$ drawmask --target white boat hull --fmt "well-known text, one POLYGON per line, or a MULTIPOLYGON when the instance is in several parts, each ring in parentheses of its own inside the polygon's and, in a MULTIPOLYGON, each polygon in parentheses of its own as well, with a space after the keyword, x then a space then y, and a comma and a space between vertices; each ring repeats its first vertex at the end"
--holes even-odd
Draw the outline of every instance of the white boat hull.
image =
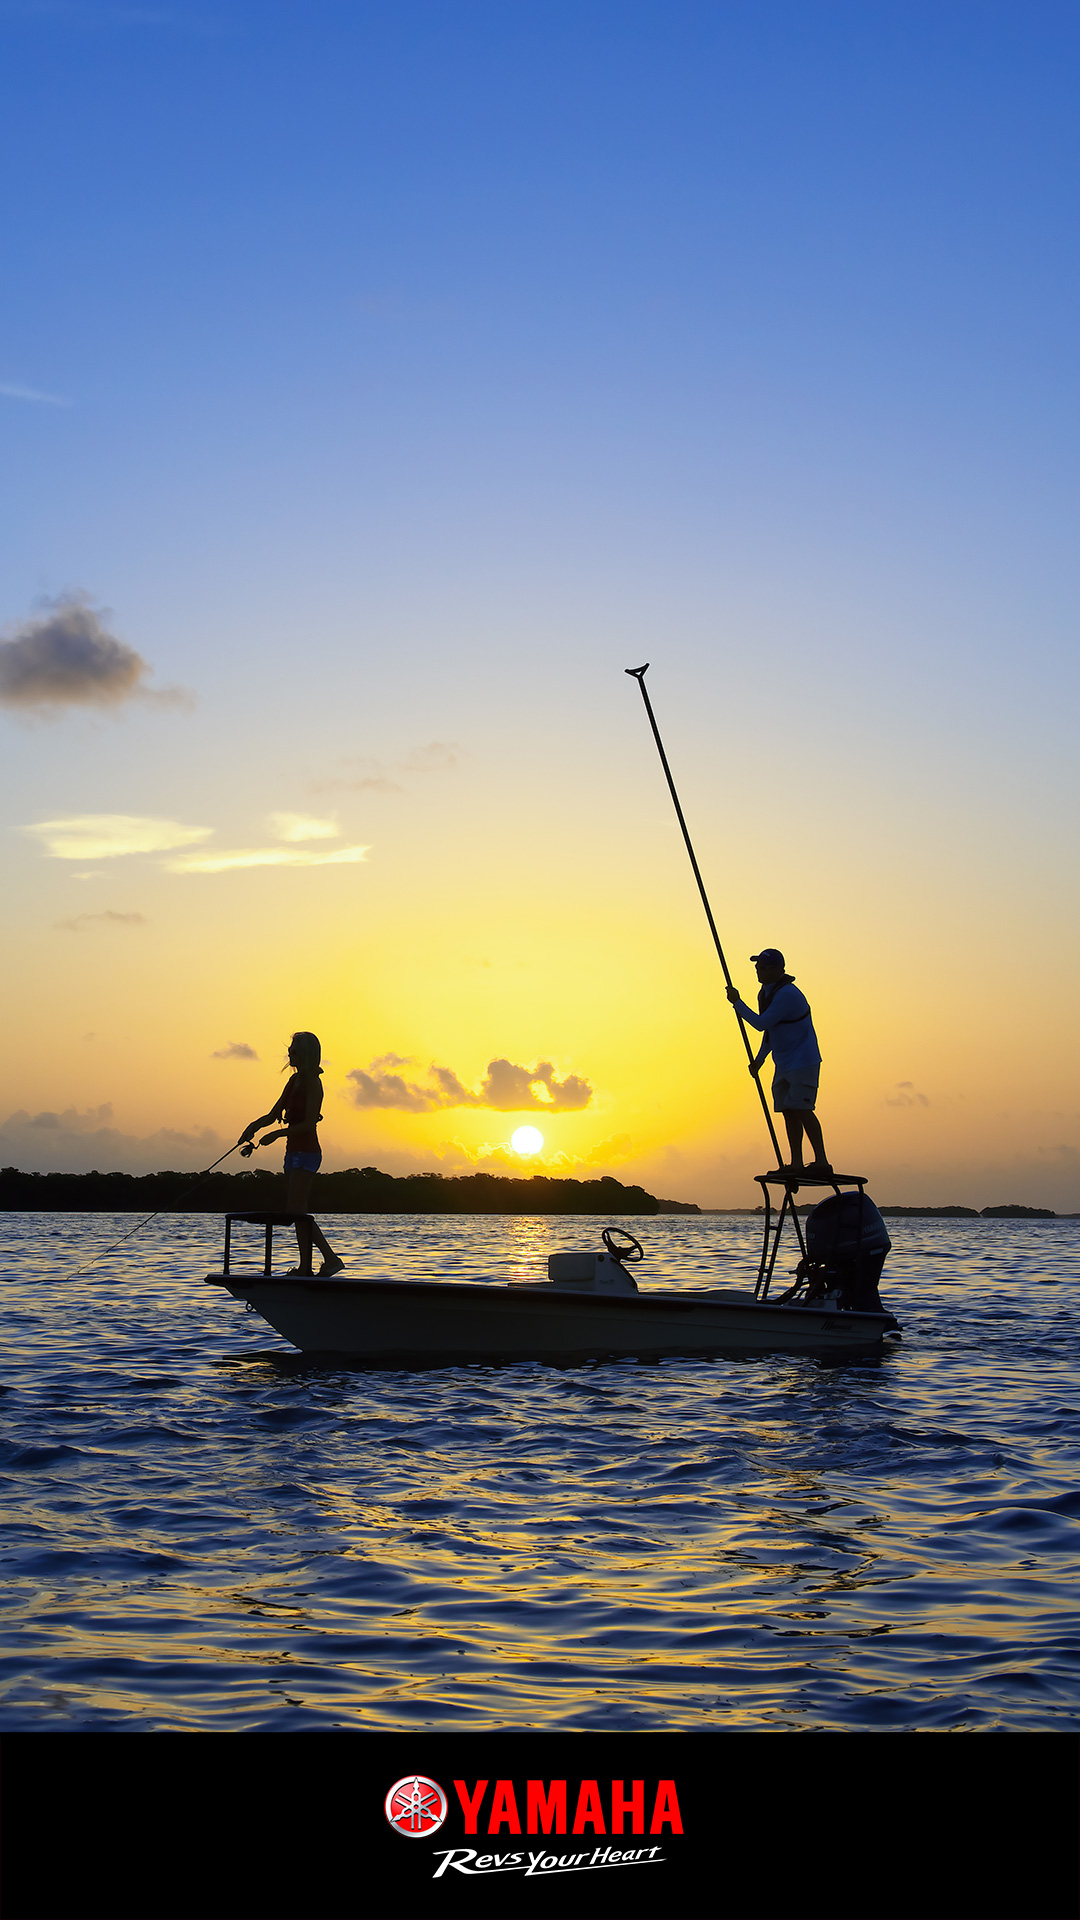
POLYGON ((592 1357, 681 1355, 711 1351, 831 1351, 874 1348, 899 1327, 892 1315, 756 1301, 752 1293, 722 1290, 664 1291, 609 1295, 551 1285, 401 1281, 374 1279, 273 1278, 229 1273, 206 1277, 253 1307, 281 1335, 306 1354, 344 1356, 373 1365, 452 1365, 470 1361, 511 1361, 533 1358, 566 1361, 592 1357))

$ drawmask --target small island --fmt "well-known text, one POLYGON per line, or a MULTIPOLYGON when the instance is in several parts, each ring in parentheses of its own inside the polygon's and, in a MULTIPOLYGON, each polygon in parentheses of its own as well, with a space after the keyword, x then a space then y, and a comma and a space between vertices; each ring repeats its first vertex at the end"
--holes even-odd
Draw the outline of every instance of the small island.
MULTIPOLYGON (((1052 1210, 1010 1203, 978 1209, 958 1204, 936 1206, 880 1205, 876 1210, 884 1218, 989 1219, 1053 1219, 1077 1216, 1060 1216, 1052 1210)), ((764 1216, 764 1207, 759 1205, 751 1209, 703 1209, 707 1213, 751 1213, 764 1216)), ((818 1202, 795 1205, 794 1211, 800 1214, 810 1214, 818 1202)))
MULTIPOLYGON (((372 1166, 320 1174, 315 1204, 318 1213, 397 1213, 647 1215, 701 1212, 696 1204, 657 1198, 637 1185, 625 1186, 610 1175, 587 1181, 538 1175, 522 1178, 481 1173, 448 1177, 433 1172, 394 1177, 372 1166)), ((285 1175, 262 1169, 204 1175, 167 1171, 139 1176, 122 1173, 25 1173, 11 1167, 0 1169, 0 1209, 23 1211, 191 1211, 211 1213, 284 1209, 285 1175)))
POLYGON ((1052 1210, 1011 1203, 986 1207, 980 1210, 960 1205, 952 1205, 935 1207, 883 1206, 878 1209, 883 1217, 942 1217, 1000 1219, 1054 1219, 1059 1216, 1052 1210))

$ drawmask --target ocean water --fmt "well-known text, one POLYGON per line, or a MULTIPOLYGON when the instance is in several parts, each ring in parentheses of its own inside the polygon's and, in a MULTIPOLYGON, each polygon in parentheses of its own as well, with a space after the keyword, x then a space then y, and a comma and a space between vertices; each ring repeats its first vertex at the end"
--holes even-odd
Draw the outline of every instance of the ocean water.
MULTIPOLYGON (((905 1334, 879 1357, 844 1363, 788 1356, 382 1371, 305 1364, 264 1322, 202 1277, 220 1266, 221 1221, 208 1215, 163 1215, 83 1274, 73 1271, 135 1224, 132 1215, 2 1214, 0 1274, 8 1362, 2 1391, 5 1609, 0 1650, 0 1727, 27 1730, 581 1729, 1060 1730, 1080 1728, 1080 1221, 896 1220, 881 1292, 905 1334)), ((598 1220, 393 1215, 326 1219, 354 1274, 540 1276, 549 1250, 597 1244, 598 1220)), ((647 1245, 640 1283, 741 1285, 751 1277, 760 1229, 752 1217, 676 1216, 623 1222, 647 1245)))

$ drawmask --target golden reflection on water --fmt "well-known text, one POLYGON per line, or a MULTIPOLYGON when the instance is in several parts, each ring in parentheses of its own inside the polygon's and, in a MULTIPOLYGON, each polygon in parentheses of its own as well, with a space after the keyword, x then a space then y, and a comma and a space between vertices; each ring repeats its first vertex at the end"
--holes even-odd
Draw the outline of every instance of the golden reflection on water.
MULTIPOLYGON (((252 1319, 197 1286, 219 1227, 188 1222, 173 1242, 166 1222, 142 1254, 137 1287, 120 1263, 68 1290, 42 1287, 33 1235, 10 1240, 5 1301, 25 1367, 9 1404, 10 1585, 20 1611, 5 1678, 4 1725, 162 1728, 477 1725, 621 1727, 1071 1726, 1077 1720, 1076 1533, 1078 1338, 1066 1273, 1080 1245, 1073 1222, 1054 1239, 1013 1232, 990 1315, 986 1271, 998 1242, 986 1222, 951 1235, 947 1285, 932 1285, 931 1229, 900 1223, 893 1292, 906 1323, 905 1348, 878 1366, 823 1369, 803 1358, 377 1373, 299 1365, 269 1343, 252 1353, 252 1319), (1038 1291, 1058 1258, 1058 1296, 1038 1291)), ((595 1245, 601 1221, 512 1219, 359 1222, 349 1259, 414 1274, 430 1268, 535 1278, 553 1245, 595 1245)), ((675 1218, 636 1222, 656 1278, 698 1286, 711 1267, 754 1258, 757 1222, 675 1218)), ((108 1220, 63 1228, 76 1244, 118 1235, 108 1220)))

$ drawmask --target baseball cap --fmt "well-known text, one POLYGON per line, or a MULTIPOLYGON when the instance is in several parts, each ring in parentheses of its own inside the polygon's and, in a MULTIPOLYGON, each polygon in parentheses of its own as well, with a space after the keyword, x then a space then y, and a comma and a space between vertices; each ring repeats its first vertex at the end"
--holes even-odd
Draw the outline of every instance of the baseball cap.
POLYGON ((755 963, 761 961, 771 965, 776 965, 785 968, 785 958, 782 952, 773 948, 765 948, 759 954, 750 956, 751 962, 755 963))

